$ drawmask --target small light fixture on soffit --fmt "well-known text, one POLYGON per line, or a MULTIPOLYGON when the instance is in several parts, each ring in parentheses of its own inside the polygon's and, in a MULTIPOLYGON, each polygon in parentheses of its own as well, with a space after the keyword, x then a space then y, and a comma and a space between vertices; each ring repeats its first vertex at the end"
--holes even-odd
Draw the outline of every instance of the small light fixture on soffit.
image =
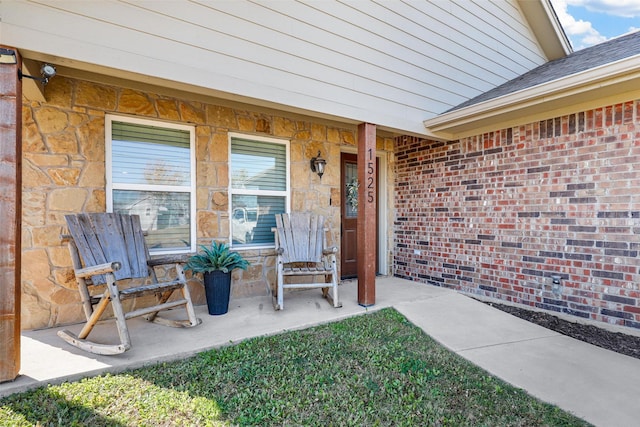
POLYGON ((56 75, 56 68, 52 65, 47 63, 43 63, 40 70, 41 74, 41 77, 37 77, 24 74, 22 72, 19 68, 18 73, 20 80, 24 77, 32 79, 41 82, 43 86, 48 84, 49 80, 56 75))
POLYGON ((4 65, 5 64, 17 64, 17 56, 15 51, 10 49, 4 48, 0 48, 0 64, 4 65))

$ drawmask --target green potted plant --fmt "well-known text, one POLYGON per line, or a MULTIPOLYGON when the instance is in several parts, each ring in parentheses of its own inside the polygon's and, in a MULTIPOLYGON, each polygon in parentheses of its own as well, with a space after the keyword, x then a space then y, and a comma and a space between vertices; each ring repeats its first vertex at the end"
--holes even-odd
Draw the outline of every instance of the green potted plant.
POLYGON ((227 313, 230 296, 231 274, 233 270, 238 268, 246 270, 249 264, 239 253, 231 251, 226 243, 212 241, 211 247, 201 246, 202 252, 190 257, 185 267, 186 272, 189 270, 195 273, 202 273, 204 277, 204 283, 208 309, 210 315, 219 315, 227 313))

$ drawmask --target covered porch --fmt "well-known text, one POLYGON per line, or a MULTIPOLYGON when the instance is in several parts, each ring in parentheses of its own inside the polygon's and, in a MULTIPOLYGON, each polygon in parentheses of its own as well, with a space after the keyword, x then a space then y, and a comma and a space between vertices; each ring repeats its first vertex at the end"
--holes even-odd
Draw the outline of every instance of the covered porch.
MULTIPOLYGON (((55 334, 59 328, 22 332, 22 374, 14 381, 0 384, 0 397, 44 385, 71 381, 108 372, 115 373, 145 365, 184 358, 202 351, 232 344, 255 337, 310 327, 388 307, 393 307, 450 350, 495 375, 545 401, 555 404, 597 425, 633 425, 640 416, 640 409, 636 404, 637 396, 627 390, 634 390, 640 382, 640 360, 598 348, 524 321, 452 290, 417 283, 393 277, 378 277, 376 281, 376 305, 365 308, 357 303, 357 281, 348 281, 339 286, 344 304, 340 309, 333 308, 322 299, 319 289, 292 292, 283 311, 274 311, 269 297, 238 298, 231 301, 228 314, 221 316, 208 316, 205 306, 195 307, 204 324, 187 330, 161 327, 138 318, 129 321, 133 349, 117 356, 102 356, 86 353, 65 343, 55 334)), ((95 340, 116 339, 114 321, 107 321, 97 325, 95 340)), ((75 331, 81 325, 67 327, 75 331)))

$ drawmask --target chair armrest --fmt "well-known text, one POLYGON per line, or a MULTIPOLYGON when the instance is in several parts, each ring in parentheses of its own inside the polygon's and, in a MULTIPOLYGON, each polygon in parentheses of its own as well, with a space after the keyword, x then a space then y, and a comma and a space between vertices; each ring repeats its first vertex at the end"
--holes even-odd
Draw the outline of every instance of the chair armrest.
POLYGON ((284 248, 280 247, 279 247, 275 249, 276 255, 278 255, 278 256, 283 254, 284 252, 284 248))
POLYGON ((326 255, 335 254, 338 252, 338 248, 336 246, 333 246, 323 249, 323 255, 326 255))
POLYGON ((153 257, 146 261, 149 267, 153 267, 162 265, 173 264, 179 264, 188 262, 189 254, 180 254, 176 255, 169 255, 163 256, 153 257))
POLYGON ((81 278, 85 278, 97 275, 100 275, 108 273, 113 273, 121 268, 121 262, 112 262, 98 265, 75 270, 75 276, 81 278))

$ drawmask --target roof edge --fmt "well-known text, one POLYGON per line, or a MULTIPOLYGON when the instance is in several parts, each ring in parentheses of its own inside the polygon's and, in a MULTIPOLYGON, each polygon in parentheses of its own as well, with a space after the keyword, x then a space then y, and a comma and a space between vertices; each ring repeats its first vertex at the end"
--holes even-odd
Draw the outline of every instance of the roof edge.
POLYGON ((611 91, 609 95, 614 95, 613 87, 624 85, 624 89, 629 91, 629 82, 636 84, 640 81, 640 54, 616 62, 548 82, 516 92, 446 113, 424 121, 424 126, 432 133, 450 137, 468 132, 472 129, 482 127, 490 127, 499 123, 507 116, 515 116, 526 117, 533 112, 538 112, 545 109, 549 111, 560 105, 581 104, 588 102, 595 102, 603 95, 601 90, 607 88, 611 91))
POLYGON ((555 12, 550 0, 539 0, 535 1, 527 0, 516 0, 529 24, 544 53, 549 60, 555 60, 568 55, 574 51, 571 44, 555 12))

